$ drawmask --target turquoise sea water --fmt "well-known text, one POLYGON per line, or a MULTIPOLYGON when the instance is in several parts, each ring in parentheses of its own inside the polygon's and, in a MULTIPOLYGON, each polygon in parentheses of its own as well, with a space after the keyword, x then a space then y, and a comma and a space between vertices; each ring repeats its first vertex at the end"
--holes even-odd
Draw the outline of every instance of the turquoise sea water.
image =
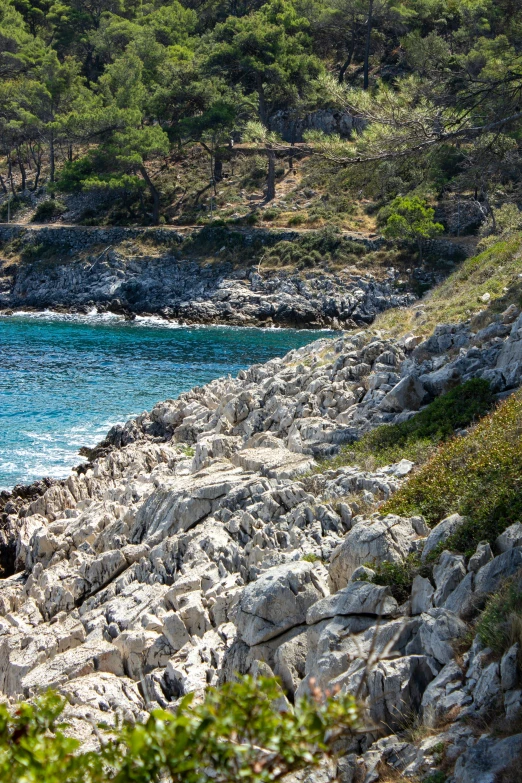
POLYGON ((111 426, 149 409, 157 402, 224 375, 235 374, 242 368, 280 356, 325 334, 311 331, 244 329, 225 327, 181 327, 153 319, 125 322, 114 316, 63 316, 42 313, 0 317, 0 489, 10 489, 17 483, 27 483, 45 476, 66 477, 71 467, 82 461, 78 454, 79 447, 93 445, 100 441, 111 426))

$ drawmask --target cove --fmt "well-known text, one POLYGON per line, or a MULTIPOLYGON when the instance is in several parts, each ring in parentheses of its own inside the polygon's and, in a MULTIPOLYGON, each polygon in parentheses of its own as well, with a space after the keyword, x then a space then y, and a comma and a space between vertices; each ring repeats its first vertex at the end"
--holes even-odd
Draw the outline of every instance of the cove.
POLYGON ((28 483, 45 476, 60 478, 67 476, 71 467, 81 462, 78 452, 82 446, 93 446, 103 438, 111 426, 149 409, 157 402, 224 375, 237 373, 240 369, 284 354, 329 333, 298 330, 219 327, 184 327, 153 318, 140 318, 130 323, 111 315, 71 316, 44 312, 0 317, 0 489, 9 489, 19 483, 28 483))

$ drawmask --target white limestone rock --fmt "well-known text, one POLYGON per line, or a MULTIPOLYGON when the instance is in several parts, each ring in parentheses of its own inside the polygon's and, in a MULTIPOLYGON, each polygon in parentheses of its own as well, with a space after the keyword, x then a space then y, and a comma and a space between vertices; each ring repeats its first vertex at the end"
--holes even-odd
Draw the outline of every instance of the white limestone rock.
POLYGON ((329 576, 332 589, 339 590, 347 585, 353 572, 360 566, 368 563, 377 564, 384 562, 401 563, 410 551, 413 541, 418 537, 410 519, 403 518, 390 514, 385 517, 377 515, 368 520, 363 520, 354 524, 341 545, 334 551, 329 569, 329 576))
POLYGON ((328 593, 321 571, 315 564, 303 561, 299 561, 270 569, 259 578, 245 588, 239 601, 236 619, 236 624, 240 638, 251 646, 272 638, 295 626, 303 624, 306 619, 307 609, 328 593))

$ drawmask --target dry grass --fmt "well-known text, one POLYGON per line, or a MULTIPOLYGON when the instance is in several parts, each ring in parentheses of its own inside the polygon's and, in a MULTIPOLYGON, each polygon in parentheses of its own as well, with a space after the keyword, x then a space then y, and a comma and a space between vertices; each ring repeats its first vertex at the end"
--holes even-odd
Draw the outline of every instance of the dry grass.
POLYGON ((489 323, 497 313, 501 312, 513 303, 520 306, 522 302, 522 234, 518 233, 508 240, 499 242, 479 255, 466 259, 457 270, 413 307, 390 310, 379 316, 375 323, 375 327, 388 333, 390 337, 396 337, 411 331, 419 335, 429 335, 438 323, 457 323, 467 320, 480 311, 486 311, 482 325, 489 323), (491 298, 487 305, 480 298, 485 294, 489 294, 491 298))

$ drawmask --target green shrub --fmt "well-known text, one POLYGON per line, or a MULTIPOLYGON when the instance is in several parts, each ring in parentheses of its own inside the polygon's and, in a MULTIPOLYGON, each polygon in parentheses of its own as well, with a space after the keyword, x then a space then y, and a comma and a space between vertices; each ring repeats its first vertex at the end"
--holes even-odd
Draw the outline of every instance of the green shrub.
POLYGON ((481 420, 468 435, 450 441, 443 445, 431 459, 413 475, 401 489, 383 505, 382 512, 404 515, 422 514, 431 526, 456 511, 469 519, 444 545, 460 552, 471 553, 482 539, 492 542, 507 527, 522 518, 522 393, 518 392, 509 398, 492 413, 481 420))
POLYGON ((310 562, 313 563, 321 560, 321 558, 315 554, 310 552, 304 555, 303 555, 301 559, 306 562, 310 562))
POLYGON ((294 709, 288 704, 281 710, 282 691, 276 679, 247 677, 218 689, 209 689, 202 703, 193 705, 193 695, 185 696, 174 711, 154 710, 145 724, 127 725, 112 730, 99 751, 82 752, 79 741, 66 736, 61 721, 65 703, 58 695, 49 693, 36 699, 33 704, 23 703, 10 710, 5 704, 0 705, 0 780, 4 783, 157 783, 201 783, 209 779, 216 783, 270 783, 283 775, 317 765, 328 755, 332 755, 334 742, 357 727, 358 711, 353 696, 343 695, 325 699, 317 692, 312 699, 303 699, 294 709))
POLYGON ((62 192, 76 192, 81 191, 85 180, 95 173, 95 164, 92 156, 87 155, 74 161, 66 161, 58 176, 56 183, 56 188, 62 192))
MULTIPOLYGON (((315 264, 327 264, 331 262, 339 264, 352 264, 367 253, 366 245, 343 237, 339 230, 329 227, 319 231, 315 231, 298 237, 291 241, 285 239, 275 243, 266 253, 264 258, 265 264, 280 265, 292 265, 296 266, 300 264, 308 265, 315 264)), ((290 219, 299 218, 299 223, 302 216, 296 215, 290 219)))
POLYGON ((418 555, 412 554, 407 557, 404 561, 399 563, 389 562, 382 562, 378 564, 366 563, 367 567, 371 568, 375 571, 375 575, 372 579, 373 584, 390 587, 391 592, 393 596, 400 604, 406 601, 410 597, 412 584, 416 575, 427 577, 431 576, 429 567, 422 564, 418 555))
POLYGON ((32 222, 36 222, 49 220, 59 216, 67 211, 67 207, 63 202, 53 199, 49 199, 40 203, 37 208, 32 219, 32 222))
POLYGON ((292 215, 288 220, 288 225, 293 226, 298 226, 304 224, 307 220, 307 216, 306 214, 298 213, 299 214, 292 215))
POLYGON ((49 255, 51 248, 52 247, 48 244, 40 242, 41 243, 31 243, 23 246, 21 253, 21 257, 24 262, 30 263, 40 259, 49 255))
POLYGON ((359 441, 343 449, 339 457, 333 461, 337 464, 345 464, 348 459, 353 462, 360 462, 370 458, 375 466, 382 466, 407 458, 417 463, 425 461, 439 443, 451 437, 457 429, 465 428, 488 412, 493 405, 494 397, 488 382, 482 379, 472 379, 436 399, 425 408, 407 421, 393 425, 383 425, 368 433, 359 441))
POLYGON ((446 783, 447 779, 447 775, 441 770, 434 771, 436 772, 431 773, 426 777, 422 781, 422 783, 446 783))
POLYGON ((522 581, 512 579, 507 581, 497 593, 490 597, 477 623, 477 633, 482 643, 493 650, 496 654, 501 655, 515 642, 521 643, 522 615, 522 581))

